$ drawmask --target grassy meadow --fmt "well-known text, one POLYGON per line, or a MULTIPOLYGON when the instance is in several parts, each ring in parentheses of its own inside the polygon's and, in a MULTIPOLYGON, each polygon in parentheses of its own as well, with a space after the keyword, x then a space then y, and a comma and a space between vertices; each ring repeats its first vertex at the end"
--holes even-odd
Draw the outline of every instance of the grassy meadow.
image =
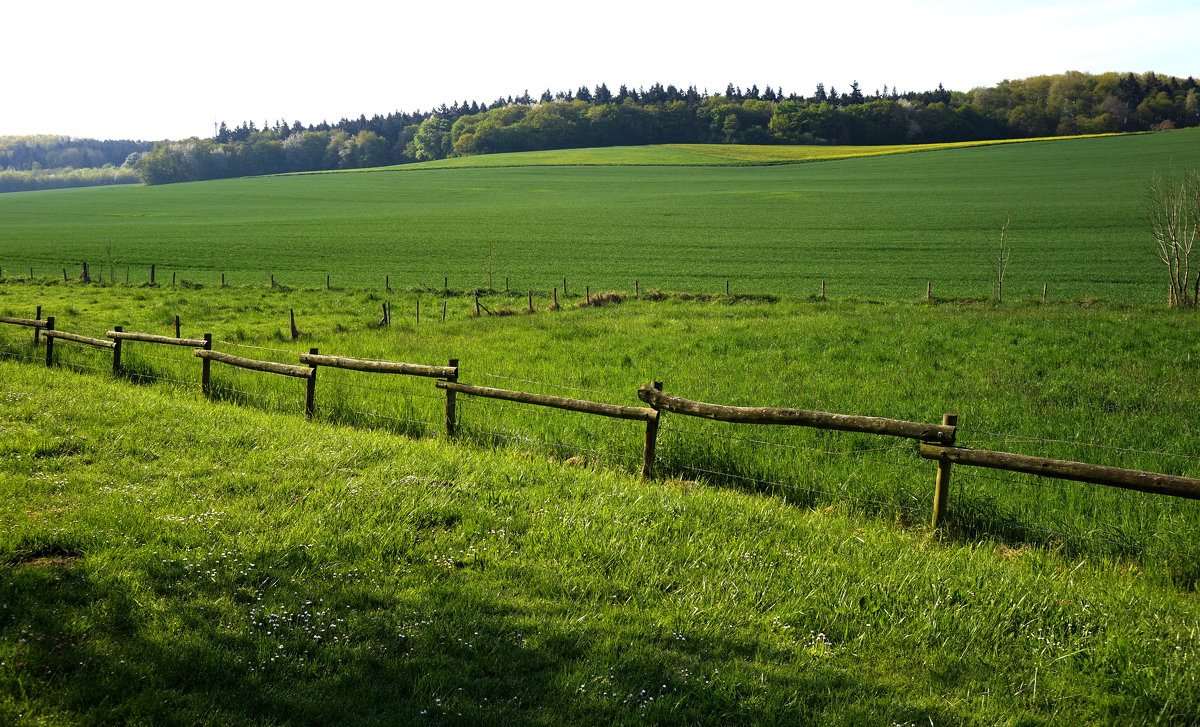
POLYGON ((714 166, 586 166, 384 170, 232 180, 153 187, 70 190, 0 195, 0 265, 8 276, 75 277, 86 260, 94 273, 145 283, 154 263, 160 283, 174 276, 204 284, 265 282, 270 274, 293 288, 324 285, 382 288, 386 275, 396 288, 468 290, 478 288, 548 291, 555 287, 632 290, 635 279, 646 288, 716 294, 729 279, 734 292, 812 295, 825 280, 830 296, 907 301, 922 296, 929 281, 941 297, 974 298, 992 290, 988 240, 1010 216, 1011 261, 1004 291, 1012 298, 1040 297, 1045 284, 1053 297, 1158 304, 1163 298, 1160 272, 1143 215, 1145 185, 1156 170, 1200 162, 1196 130, 1167 133, 1029 142, 768 166, 722 166, 716 157, 685 150, 657 150, 714 160, 714 166))
MULTIPOLYGON (((115 381, 97 371, 47 370, 32 361, 0 359, 0 503, 0 720, 16 724, 747 724, 1189 724, 1200 709, 1198 603, 1157 565, 1058 545, 984 536, 937 538, 920 523, 873 513, 837 496, 807 500, 799 490, 713 485, 690 478, 643 482, 604 462, 558 459, 524 446, 498 448, 399 435, 363 425, 205 401, 185 386, 142 379, 115 381)), ((503 321, 509 337, 545 325, 573 333, 566 351, 590 350, 586 335, 614 326, 588 310, 503 321)), ((444 344, 483 340, 465 361, 468 373, 490 343, 493 371, 505 371, 496 320, 448 322, 444 344)), ((803 319, 862 317, 861 305, 790 313, 803 319)), ((811 381, 812 400, 834 402, 843 396, 829 379, 811 381)), ((729 315, 725 306, 689 303, 688 321, 729 315)), ((375 344, 392 350, 419 337, 391 332, 375 344)), ((876 465, 847 478, 852 493, 881 468, 876 465)), ((903 308, 892 313, 912 322, 939 312, 903 308)), ((1123 314, 1098 311, 1097 331, 1123 314)), ((665 325, 683 325, 679 309, 662 316, 665 325)), ((765 312, 751 306, 732 317, 761 318, 765 312)), ((667 381, 698 387, 677 369, 667 381)), ((930 485, 931 468, 908 474, 930 485)), ((576 373, 572 385, 603 386, 576 373)))
MULTIPOLYGON (((214 402, 199 394, 200 362, 188 348, 127 344, 122 377, 112 377, 110 352, 59 341, 54 371, 25 328, 0 324, 0 724, 848 724, 921 725, 1193 724, 1200 709, 1200 508, 1185 500, 956 466, 945 529, 929 528, 935 469, 907 440, 795 428, 746 427, 664 415, 654 482, 638 480, 644 425, 460 396, 458 442, 443 435, 444 395, 428 380, 319 369, 314 422, 303 419, 304 382, 213 365, 214 402)), ((1165 287, 1141 217, 1143 186, 1154 170, 1200 162, 1194 131, 962 148, 796 164, 734 166, 737 149, 713 166, 623 166, 622 158, 704 156, 710 149, 603 150, 606 167, 404 169, 237 180, 159 187, 0 195, 0 316, 55 316, 57 329, 99 337, 114 326, 161 335, 213 333, 216 351, 295 365, 301 352, 429 364, 460 360, 461 382, 636 406, 638 386, 658 379, 671 395, 723 404, 791 407, 931 422, 957 412, 961 445, 1200 477, 1200 431, 1191 425, 1200 378, 1200 318, 1164 308, 1165 287), (991 300, 986 238, 1010 213, 1013 254, 1002 304, 991 300), (83 259, 104 283, 76 281, 83 259)))

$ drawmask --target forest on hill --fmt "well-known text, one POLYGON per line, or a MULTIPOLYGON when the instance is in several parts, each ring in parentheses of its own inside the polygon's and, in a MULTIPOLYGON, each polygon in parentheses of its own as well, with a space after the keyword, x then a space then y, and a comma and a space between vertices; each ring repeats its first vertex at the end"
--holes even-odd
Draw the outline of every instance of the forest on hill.
POLYGON ((487 153, 666 143, 819 144, 878 145, 1004 139, 1166 129, 1200 125, 1200 99, 1195 78, 1180 79, 1151 72, 1136 74, 1070 72, 1003 82, 993 87, 957 92, 944 89, 903 93, 886 87, 867 94, 854 82, 846 93, 819 83, 812 95, 785 94, 781 89, 731 86, 714 95, 657 83, 646 89, 598 87, 497 99, 491 105, 465 101, 424 113, 398 113, 309 126, 279 122, 259 128, 249 121, 231 130, 223 124, 213 138, 162 142, 135 164, 147 184, 273 173, 361 168, 487 153))
POLYGON ((23 136, 0 136, 0 192, 128 183, 137 183, 143 180, 133 165, 141 155, 154 149, 153 142, 125 140, 101 140, 55 135, 27 135, 23 136))
POLYGON ((1001 82, 963 92, 944 89, 902 93, 894 87, 864 92, 856 81, 845 92, 819 84, 810 96, 770 87, 742 89, 731 84, 719 95, 657 83, 647 88, 610 90, 606 84, 532 96, 527 92, 486 103, 462 101, 425 112, 401 112, 313 125, 245 122, 231 129, 223 122, 212 137, 157 142, 101 141, 63 137, 0 137, 0 191, 133 182, 156 184, 278 173, 361 168, 500 152, 675 143, 874 145, 950 142, 1172 129, 1200 125, 1198 81, 1148 72, 1089 74, 1075 71, 1001 82))

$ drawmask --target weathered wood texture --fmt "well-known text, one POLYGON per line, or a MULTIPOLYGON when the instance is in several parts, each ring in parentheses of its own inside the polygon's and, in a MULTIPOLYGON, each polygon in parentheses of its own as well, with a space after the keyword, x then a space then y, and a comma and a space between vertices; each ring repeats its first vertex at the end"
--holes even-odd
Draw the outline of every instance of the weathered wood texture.
POLYGON ((223 363, 241 368, 293 377, 306 379, 312 376, 315 369, 307 366, 299 366, 245 358, 220 352, 203 349, 197 349, 194 353, 199 358, 223 363))
MULTIPOLYGON (((932 521, 932 527, 936 529, 940 526, 945 517, 946 510, 949 497, 949 489, 951 477, 951 462, 939 462, 936 479, 932 521)), ((948 413, 943 415, 943 425, 957 427, 957 414, 948 413)), ((954 445, 954 437, 944 444, 954 445)))
POLYGON ((114 348, 116 344, 112 340, 99 339, 58 330, 45 330, 44 334, 47 338, 60 339, 93 346, 105 348, 114 348))
POLYGON ((424 365, 398 362, 367 360, 324 355, 310 354, 301 354, 300 361, 304 364, 339 368, 374 373, 397 374, 438 378, 445 378, 456 377, 458 372, 457 367, 424 365))
POLYGON ((874 417, 839 414, 795 409, 727 406, 688 400, 666 394, 649 385, 643 385, 638 392, 639 398, 658 410, 732 423, 803 426, 824 429, 896 436, 931 442, 953 442, 954 427, 874 417))
POLYGON ((30 319, 0 316, 0 323, 3 323, 42 328, 46 327, 46 320, 30 319))
POLYGON ((435 386, 446 390, 470 395, 549 407, 621 419, 640 421, 649 421, 657 419, 658 413, 653 409, 623 406, 537 394, 469 385, 446 381, 438 381, 435 386))
POLYGON ((1200 479, 1191 478, 1024 455, 973 449, 922 444, 919 453, 924 458, 949 463, 998 469, 1047 477, 1130 489, 1148 493, 1169 495, 1191 499, 1200 499, 1200 479))
POLYGON ((106 333, 107 338, 171 345, 194 347, 202 347, 206 344, 204 339, 181 338, 143 333, 112 330, 106 333))

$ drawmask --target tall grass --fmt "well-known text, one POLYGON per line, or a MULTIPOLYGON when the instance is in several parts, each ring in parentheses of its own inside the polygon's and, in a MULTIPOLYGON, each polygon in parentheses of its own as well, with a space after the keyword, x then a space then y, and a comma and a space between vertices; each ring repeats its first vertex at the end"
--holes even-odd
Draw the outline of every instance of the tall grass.
POLYGON ((812 509, 789 497, 678 481, 641 482, 610 468, 556 463, 516 446, 489 451, 431 439, 419 440, 205 401, 161 385, 142 385, 0 360, 0 523, 0 719, 8 723, 437 724, 975 724, 1190 723, 1199 709, 1195 599, 1132 570, 1128 561, 980 539, 938 541, 917 526, 858 514, 843 500, 812 509))
MULTIPOLYGON (((212 331, 216 350, 294 365, 311 347, 332 355, 441 365, 456 357, 465 383, 637 406, 636 388, 652 380, 664 381, 669 394, 722 404, 794 407, 937 423, 944 411, 960 414, 960 445, 1200 477, 1200 438, 1185 422, 1189 393, 1200 385, 1187 357, 1196 354, 1193 321, 1186 314, 1111 306, 869 304, 831 301, 642 301, 500 317, 473 318, 473 298, 452 298, 449 318, 417 325, 394 318, 390 328, 375 328, 372 293, 227 289, 210 291, 194 304, 195 291, 19 285, 6 287, 5 301, 45 294, 62 294, 67 310, 58 327, 102 336, 107 327, 82 322, 109 316, 131 330, 161 328, 179 310, 192 335, 212 331), (294 343, 264 320, 285 321, 294 308, 305 334, 294 343), (66 303, 82 295, 97 307, 87 310, 66 303)), ((836 505, 920 528, 929 520, 935 468, 907 440, 797 428, 728 425, 668 414, 663 417, 656 467, 661 476, 773 495, 810 508, 836 505)), ((1199 510, 1188 501, 958 466, 951 498, 951 526, 959 538, 992 537, 1015 547, 1022 543, 1055 544, 1075 553, 1127 557, 1188 588, 1197 582, 1199 510)), ((459 395, 459 436, 478 446, 513 449, 635 473, 640 467, 644 425, 459 395)), ((317 376, 316 416, 321 421, 424 438, 443 437, 444 394, 426 379, 321 368, 317 376)), ((298 417, 303 410, 304 382, 213 363, 214 398, 298 417)), ((188 350, 133 343, 123 356, 133 381, 171 384, 198 393, 200 364, 188 350)), ((62 365, 104 373, 109 353, 58 343, 62 365)), ((12 355, 34 357, 25 329, 0 331, 0 339, 12 355)), ((489 301, 492 310, 504 307, 503 297, 489 301)))

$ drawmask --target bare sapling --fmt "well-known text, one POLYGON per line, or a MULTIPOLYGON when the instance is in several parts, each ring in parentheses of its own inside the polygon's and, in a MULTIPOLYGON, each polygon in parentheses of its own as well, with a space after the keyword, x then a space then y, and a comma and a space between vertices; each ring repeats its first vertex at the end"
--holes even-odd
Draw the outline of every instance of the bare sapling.
POLYGON ((1007 234, 1012 217, 1008 216, 1000 229, 998 239, 994 240, 988 235, 988 242, 990 250, 990 259, 993 275, 992 280, 993 292, 998 302, 1003 302, 1003 286, 1007 268, 1011 255, 1011 249, 1007 234))
POLYGON ((1158 257, 1167 267, 1168 286, 1168 307, 1195 307, 1200 296, 1200 270, 1192 281, 1190 258, 1200 229, 1200 172, 1193 168, 1178 178, 1173 167, 1165 173, 1156 174, 1147 186, 1147 213, 1158 257), (1187 290, 1190 282, 1193 290, 1187 290))

